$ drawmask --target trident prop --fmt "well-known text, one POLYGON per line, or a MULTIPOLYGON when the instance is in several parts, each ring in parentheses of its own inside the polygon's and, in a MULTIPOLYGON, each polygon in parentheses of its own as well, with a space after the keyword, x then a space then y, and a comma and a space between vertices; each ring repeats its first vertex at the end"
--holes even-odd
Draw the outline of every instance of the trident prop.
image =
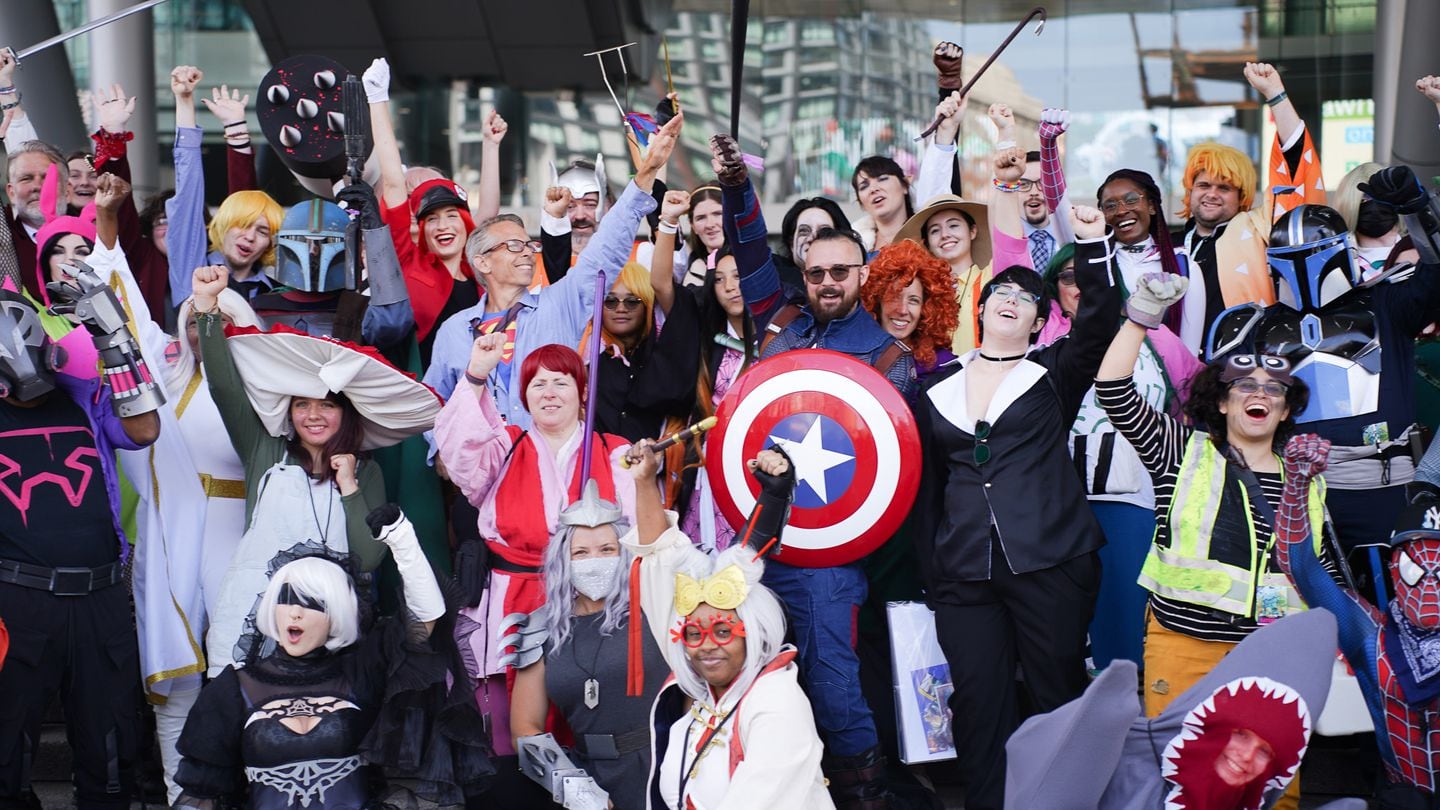
POLYGON ((0 51, 9 52, 18 67, 22 60, 36 53, 127 17, 161 4, 167 0, 145 0, 145 1, 98 19, 89 22, 75 29, 53 36, 17 52, 7 46, 0 51))
MULTIPOLYGON (((1045 7, 1037 6, 1017 25, 970 80, 958 91, 962 97, 966 96, 974 85, 998 57, 1021 32, 1032 19, 1039 17, 1039 23, 1033 33, 1037 37, 1042 33, 1047 17, 1045 7)), ((938 127, 941 121, 938 116, 915 140, 921 140, 931 135, 938 127)))
POLYGON ((626 88, 628 92, 628 70, 622 50, 637 44, 632 42, 618 46, 584 54, 586 56, 595 56, 599 62, 603 81, 623 120, 625 119, 627 112, 624 105, 620 102, 609 80, 602 55, 613 52, 617 53, 622 70, 622 74, 627 81, 626 88))

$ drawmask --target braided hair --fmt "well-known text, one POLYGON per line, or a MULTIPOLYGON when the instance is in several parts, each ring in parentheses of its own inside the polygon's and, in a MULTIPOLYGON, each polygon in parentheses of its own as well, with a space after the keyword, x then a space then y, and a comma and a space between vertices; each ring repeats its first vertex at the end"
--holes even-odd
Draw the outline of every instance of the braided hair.
POLYGON ((1127 180, 1140 188, 1145 198, 1153 207, 1155 212, 1151 217, 1149 232, 1160 252, 1160 260, 1164 272, 1175 275, 1182 275, 1181 270, 1175 256, 1175 251, 1166 222, 1161 192, 1151 175, 1142 171, 1130 169, 1119 169, 1109 175, 1102 183, 1096 193, 1097 206, 1102 200, 1106 186, 1118 180, 1127 180))

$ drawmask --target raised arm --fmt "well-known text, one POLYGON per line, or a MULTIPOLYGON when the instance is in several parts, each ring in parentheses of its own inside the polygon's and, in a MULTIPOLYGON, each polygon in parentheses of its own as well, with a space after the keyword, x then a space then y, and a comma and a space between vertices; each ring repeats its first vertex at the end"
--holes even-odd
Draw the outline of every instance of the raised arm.
POLYGON ((1271 108, 1277 131, 1277 136, 1282 144, 1289 144, 1304 124, 1285 90, 1285 86, 1277 70, 1270 63, 1245 63, 1243 71, 1245 79, 1260 96, 1262 101, 1271 108))
MULTIPOLYGON (((1068 130, 1071 115, 1067 109, 1044 108, 1037 131, 1040 146, 1041 184, 1049 211, 1056 216, 1055 222, 1059 244, 1075 241, 1075 236, 1065 213, 1070 207, 1066 182, 1057 139, 1068 130)), ((1036 268, 1043 272, 1043 268, 1036 268)))
POLYGON ((255 156, 246 116, 249 95, 223 85, 218 88, 212 88, 211 98, 201 97, 201 101, 220 123, 226 144, 228 193, 258 189, 258 179, 255 167, 255 156))
MULTIPOLYGON (((225 266, 200 266, 193 271, 194 302, 202 361, 208 386, 233 447, 242 460, 249 460, 256 445, 267 438, 268 434, 260 418, 255 412, 245 391, 243 380, 234 364, 224 332, 225 325, 219 309, 218 294, 228 287, 229 273, 225 266)), ((247 474, 260 475, 261 470, 247 470, 247 474)))
POLYGON ((551 285, 566 277, 570 269, 573 247, 571 237, 571 225, 567 215, 573 196, 571 190, 564 186, 552 186, 546 189, 545 199, 542 205, 541 230, 542 253, 547 279, 551 285))
POLYGON ((481 222, 500 214, 500 146, 508 130, 508 123, 499 115, 498 110, 492 109, 488 115, 483 128, 480 181, 475 222, 481 222))
POLYGON ((14 75, 17 63, 12 53, 7 50, 0 52, 0 109, 9 119, 8 129, 3 134, 6 153, 15 151, 26 141, 38 139, 38 134, 21 105, 21 95, 14 82, 14 75))
POLYGON ((390 68, 385 58, 376 58, 364 72, 362 80, 370 107, 373 153, 379 165, 381 180, 381 196, 387 209, 393 209, 408 204, 408 194, 405 187, 404 170, 388 107, 388 93, 390 82, 390 68))
MULTIPOLYGON (((1008 237, 1012 240, 1024 240, 1022 205, 1017 191, 1025 169, 1025 153, 1017 147, 998 148, 992 157, 995 191, 991 194, 988 206, 990 225, 996 237, 1008 237)), ((994 264, 998 271, 1008 267, 998 261, 994 264)), ((1027 260, 1023 262, 1024 266, 1032 266, 1027 254, 1027 260)), ((992 105, 992 110, 1002 105, 992 105)))
POLYGON ((1416 85, 1416 90, 1426 97, 1427 99, 1436 105, 1437 110, 1437 114, 1440 114, 1440 76, 1428 75, 1417 80, 1416 85))
POLYGON ((785 301, 784 291, 768 244, 765 220, 737 143, 727 135, 716 135, 711 137, 712 163, 722 189, 723 225, 727 242, 731 246, 736 260, 742 295, 759 329, 785 301))
POLYGON ((1066 419, 1072 422, 1093 381, 1116 331, 1121 312, 1121 292, 1112 281, 1113 246, 1105 232, 1103 216, 1097 208, 1078 207, 1071 210, 1072 225, 1078 238, 1075 255, 1075 276, 1081 293, 1079 305, 1068 338, 1053 344, 1041 352, 1054 352, 1058 358, 1053 367, 1058 373, 1058 385, 1066 419))
POLYGON ((178 309, 191 293, 193 271, 205 264, 208 242, 204 221, 204 179, 200 151, 202 133, 195 125, 194 91, 204 74, 193 66, 178 66, 171 73, 171 87, 175 97, 176 136, 174 152, 176 195, 165 203, 168 222, 169 273, 171 290, 171 305, 178 309))
POLYGON ((513 443, 484 381, 499 363, 504 347, 505 335, 499 332, 478 337, 473 343, 464 381, 459 385, 437 418, 433 434, 437 453, 449 474, 450 480, 459 487, 471 504, 481 509, 513 443))
POLYGON ((968 97, 962 97, 957 90, 941 100, 935 109, 935 118, 939 120, 939 125, 922 157, 914 186, 914 195, 920 205, 936 196, 953 192, 958 193, 952 181, 957 153, 957 142, 960 128, 968 102, 968 97))
POLYGON ((668 190, 662 202, 659 225, 655 234, 654 250, 651 261, 650 276, 656 302, 661 312, 668 316, 674 303, 675 297, 674 257, 680 218, 688 209, 690 193, 682 190, 668 190))
POLYGON ((1276 562, 1294 583, 1308 607, 1321 607, 1331 611, 1339 619, 1341 647, 1349 657, 1357 650, 1363 650, 1384 618, 1378 610, 1355 593, 1341 586, 1326 572, 1316 551, 1308 508, 1311 483, 1327 467, 1330 442, 1312 434, 1293 436, 1287 443, 1284 453, 1284 488, 1281 503, 1276 512, 1275 539, 1276 562))

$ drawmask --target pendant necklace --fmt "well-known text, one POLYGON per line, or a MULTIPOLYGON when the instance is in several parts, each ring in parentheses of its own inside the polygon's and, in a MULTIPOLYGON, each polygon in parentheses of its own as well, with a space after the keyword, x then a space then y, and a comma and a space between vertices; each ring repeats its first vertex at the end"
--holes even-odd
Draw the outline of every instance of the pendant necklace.
POLYGON ((589 669, 585 668, 580 662, 578 651, 578 645, 579 635, 572 635, 572 656, 578 669, 587 676, 583 688, 583 701, 587 709, 593 710, 597 708, 600 700, 600 683, 595 676, 599 658, 605 639, 604 635, 599 636, 596 649, 589 669))

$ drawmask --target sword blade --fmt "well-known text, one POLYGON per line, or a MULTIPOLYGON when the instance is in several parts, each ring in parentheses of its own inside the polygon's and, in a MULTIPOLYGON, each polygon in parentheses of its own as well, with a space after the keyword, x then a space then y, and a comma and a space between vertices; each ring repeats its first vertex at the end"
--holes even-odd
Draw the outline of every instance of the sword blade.
POLYGON ((15 53, 17 63, 22 60, 36 53, 84 34, 129 16, 154 7, 168 0, 143 0, 145 1, 115 13, 89 22, 77 28, 49 38, 15 53))

